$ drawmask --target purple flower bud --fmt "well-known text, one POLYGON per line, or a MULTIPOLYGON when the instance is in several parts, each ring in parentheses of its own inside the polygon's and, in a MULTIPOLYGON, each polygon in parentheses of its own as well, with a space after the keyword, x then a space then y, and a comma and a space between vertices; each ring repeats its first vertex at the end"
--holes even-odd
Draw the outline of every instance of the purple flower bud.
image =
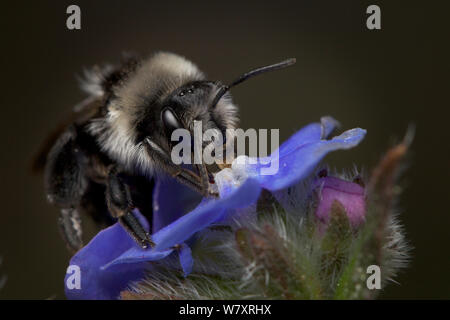
POLYGON ((334 177, 324 176, 326 177, 320 177, 313 183, 313 190, 318 194, 318 202, 315 214, 318 219, 324 224, 328 224, 330 218, 330 214, 334 201, 338 201, 344 208, 350 223, 353 228, 357 227, 365 221, 366 205, 364 188, 359 184, 334 177))

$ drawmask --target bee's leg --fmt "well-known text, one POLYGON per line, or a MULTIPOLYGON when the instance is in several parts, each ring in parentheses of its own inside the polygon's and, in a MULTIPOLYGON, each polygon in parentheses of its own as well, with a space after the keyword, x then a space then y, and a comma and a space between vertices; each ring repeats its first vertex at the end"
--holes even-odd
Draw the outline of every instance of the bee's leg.
POLYGON ((152 142, 147 139, 147 151, 151 156, 153 160, 163 167, 166 172, 175 178, 182 183, 190 187, 201 194, 205 196, 209 196, 208 189, 208 185, 204 183, 198 175, 191 171, 187 169, 173 163, 169 156, 164 153, 162 149, 153 142, 152 142))
POLYGON ((128 232, 133 238, 143 249, 147 249, 149 245, 151 248, 156 244, 152 240, 150 234, 145 230, 140 222, 137 218, 132 211, 127 211, 123 216, 119 217, 119 222, 128 232))
POLYGON ((140 246, 145 249, 149 246, 154 246, 149 233, 144 228, 136 216, 132 213, 133 206, 129 187, 123 180, 117 170, 114 167, 110 172, 108 177, 106 197, 107 201, 107 204, 111 214, 118 219, 120 223, 140 246))
POLYGON ((203 191, 204 189, 204 195, 206 192, 206 196, 211 196, 218 197, 218 194, 210 189, 209 178, 208 172, 205 164, 203 163, 198 165, 197 166, 201 182, 202 188, 203 191))
POLYGON ((190 187, 199 193, 203 195, 205 195, 205 189, 204 189, 202 184, 201 184, 199 176, 193 172, 184 168, 179 168, 175 166, 167 166, 166 171, 179 181, 184 184, 190 187))
POLYGON ((61 234, 66 244, 68 249, 73 253, 77 251, 82 248, 83 244, 82 240, 82 236, 81 219, 79 213, 76 209, 70 208, 61 209, 60 214, 58 220, 58 226, 61 234))

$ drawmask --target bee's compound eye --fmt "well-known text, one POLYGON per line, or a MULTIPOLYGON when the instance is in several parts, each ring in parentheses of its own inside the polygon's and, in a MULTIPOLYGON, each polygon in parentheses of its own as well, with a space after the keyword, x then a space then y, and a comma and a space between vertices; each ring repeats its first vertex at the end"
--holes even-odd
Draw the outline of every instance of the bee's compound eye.
POLYGON ((183 128, 181 124, 173 111, 169 108, 166 108, 162 110, 161 118, 166 131, 170 136, 174 130, 178 129, 183 128))

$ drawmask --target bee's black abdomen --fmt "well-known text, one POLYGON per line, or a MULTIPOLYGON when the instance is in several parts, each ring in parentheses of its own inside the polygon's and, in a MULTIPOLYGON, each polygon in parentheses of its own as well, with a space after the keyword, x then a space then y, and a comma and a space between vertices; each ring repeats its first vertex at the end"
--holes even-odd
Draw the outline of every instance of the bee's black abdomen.
POLYGON ((51 150, 47 158, 47 162, 45 172, 45 185, 47 194, 49 201, 61 207, 73 207, 77 206, 86 189, 87 183, 83 173, 82 162, 83 155, 76 142, 76 133, 74 128, 70 127, 57 141, 51 150))

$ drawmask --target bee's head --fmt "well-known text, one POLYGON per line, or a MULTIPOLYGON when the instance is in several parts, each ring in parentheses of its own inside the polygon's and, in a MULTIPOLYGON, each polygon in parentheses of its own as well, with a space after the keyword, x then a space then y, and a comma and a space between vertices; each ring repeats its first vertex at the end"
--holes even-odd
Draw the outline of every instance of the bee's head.
POLYGON ((182 86, 173 91, 161 104, 159 123, 162 135, 172 144, 171 138, 174 131, 178 129, 184 129, 188 131, 193 138, 195 126, 201 124, 201 134, 208 130, 216 130, 222 134, 223 138, 227 129, 232 129, 236 127, 238 120, 237 113, 237 109, 232 102, 230 94, 223 96, 219 103, 213 102, 221 88, 219 83, 208 81, 193 81, 182 86))
MULTIPOLYGON (((256 75, 286 67, 295 63, 295 59, 290 59, 285 61, 253 70, 242 75, 229 85, 224 85, 219 82, 205 81, 193 81, 183 85, 172 92, 161 104, 159 126, 160 124, 160 131, 168 142, 167 146, 168 150, 172 144, 172 135, 175 130, 180 129, 188 130, 191 136, 194 137, 194 127, 196 122, 201 124, 202 134, 211 129, 219 131, 224 143, 226 139, 226 129, 230 129, 235 128, 238 120, 235 106, 233 105, 229 91, 231 87, 235 86, 256 75)), ((204 140, 201 148, 204 148, 209 142, 204 140)))

